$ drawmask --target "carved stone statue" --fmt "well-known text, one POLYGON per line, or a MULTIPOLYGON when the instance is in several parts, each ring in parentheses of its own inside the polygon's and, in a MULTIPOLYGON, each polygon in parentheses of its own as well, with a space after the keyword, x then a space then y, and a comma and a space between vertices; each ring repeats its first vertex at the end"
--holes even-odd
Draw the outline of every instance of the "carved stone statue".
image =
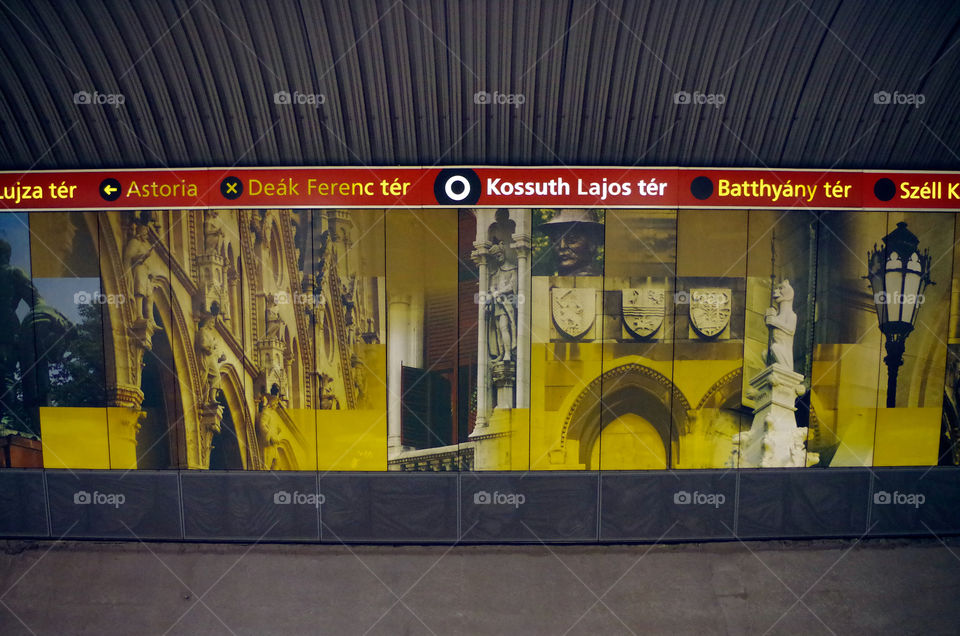
POLYGON ((227 357, 220 351, 220 337, 214 325, 214 317, 202 320, 198 328, 196 339, 196 347, 206 385, 206 394, 203 398, 204 403, 213 404, 217 402, 217 393, 221 387, 221 368, 227 357))
POLYGON ((794 436, 789 451, 790 458, 792 466, 799 466, 812 465, 819 462, 819 453, 809 452, 806 445, 808 430, 806 427, 800 427, 794 430, 794 436))
POLYGON ((204 250, 206 254, 222 254, 224 243, 224 230, 217 210, 207 210, 204 215, 204 250))
POLYGON ((327 304, 326 297, 320 287, 315 294, 314 310, 316 318, 316 323, 318 327, 318 333, 322 334, 325 328, 326 314, 326 308, 327 304))
POLYGON ((278 395, 263 395, 258 404, 258 411, 256 419, 256 429, 263 460, 264 468, 268 470, 276 470, 279 466, 279 431, 280 417, 277 411, 280 400, 278 395))
POLYGON ((280 316, 278 308, 276 295, 272 294, 265 294, 266 307, 265 314, 265 338, 279 340, 281 336, 283 322, 280 316))
POLYGON ((199 268, 200 281, 198 303, 203 312, 210 315, 219 315, 224 322, 229 322, 232 313, 230 288, 239 277, 235 263, 227 262, 225 268, 225 236, 224 227, 219 211, 209 210, 204 213, 203 232, 203 253, 198 256, 197 261, 199 268))
POLYGON ((350 276, 348 283, 343 286, 341 297, 345 313, 344 321, 346 326, 352 326, 354 322, 355 296, 357 277, 355 274, 350 276))
POLYGON ((340 404, 338 399, 335 394, 332 377, 324 373, 320 374, 320 410, 340 410, 340 404))
POLYGON ((289 388, 288 384, 285 363, 286 346, 283 340, 282 335, 284 324, 279 312, 278 305, 284 302, 285 292, 264 294, 265 304, 265 311, 263 336, 256 344, 261 374, 259 381, 263 392, 280 396, 280 400, 284 401, 289 388))
POLYGON ((749 388, 745 388, 746 395, 755 402, 753 422, 750 429, 734 435, 730 464, 745 468, 799 467, 811 466, 820 461, 818 453, 809 451, 806 446, 808 428, 798 427, 796 417, 796 399, 805 393, 804 376, 793 369, 793 340, 797 325, 797 316, 792 307, 795 292, 786 278, 774 288, 772 296, 776 306, 768 309, 765 316, 770 338, 768 366, 749 381, 749 388))
POLYGON ((131 229, 131 236, 124 247, 124 261, 129 269, 132 283, 132 295, 136 302, 136 310, 138 314, 138 319, 149 321, 151 317, 151 302, 153 291, 153 275, 146 262, 155 247, 149 239, 149 227, 146 223, 134 222, 131 229))
POLYGON ((789 371, 794 371, 793 340, 797 324, 797 316, 793 309, 794 291, 788 280, 784 279, 773 291, 773 299, 776 306, 766 309, 765 321, 770 331, 770 356, 769 363, 782 365, 789 371))
POLYGON ((358 400, 359 401, 365 397, 367 390, 367 381, 363 363, 357 354, 351 354, 351 377, 358 400))
POLYGON ((489 334, 488 339, 490 355, 493 361, 512 361, 516 347, 517 320, 518 274, 516 265, 507 262, 504 249, 500 243, 495 243, 489 250, 496 267, 490 272, 488 292, 489 296, 487 305, 489 334))

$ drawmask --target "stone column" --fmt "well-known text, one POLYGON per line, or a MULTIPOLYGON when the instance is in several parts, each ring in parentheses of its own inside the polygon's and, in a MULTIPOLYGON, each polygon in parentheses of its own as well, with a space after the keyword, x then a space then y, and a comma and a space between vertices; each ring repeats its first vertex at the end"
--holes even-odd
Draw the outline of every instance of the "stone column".
POLYGON ((493 363, 492 368, 491 377, 495 395, 495 409, 511 409, 515 407, 514 400, 514 394, 516 371, 517 367, 515 361, 498 361, 493 363))
POLYGON ((405 342, 410 310, 410 298, 401 296, 389 299, 388 324, 389 334, 387 340, 388 354, 388 454, 392 456, 400 452, 401 448, 402 385, 400 376, 402 360, 406 349, 405 342))
MULTIPOLYGON (((221 304, 227 306, 221 309, 222 317, 223 321, 229 321, 233 314, 235 308, 239 314, 243 312, 243 301, 241 288, 240 273, 232 263, 226 270, 227 283, 227 287, 224 299, 221 304)), ((242 324, 242 320, 238 320, 234 325, 235 331, 242 324)))
POLYGON ((755 400, 754 418, 750 430, 734 436, 734 454, 739 458, 739 468, 760 467, 804 467, 817 463, 819 454, 806 452, 805 445, 808 428, 797 427, 795 401, 804 391, 804 376, 778 364, 772 364, 750 380, 749 392, 755 400))
MULTIPOLYGON (((216 302, 223 305, 222 291, 224 283, 224 260, 219 254, 211 253, 209 254, 202 254, 197 257, 197 261, 200 273, 201 309, 205 312, 210 312, 212 303, 216 302)), ((222 313, 224 308, 220 307, 222 313)))
MULTIPOLYGON (((393 456, 405 450, 402 444, 402 396, 401 366, 421 367, 422 363, 423 302, 421 298, 406 294, 395 294, 389 299, 387 344, 388 352, 388 456, 393 456)), ((345 378, 344 382, 349 382, 351 378, 345 378)))
MULTIPOLYGON (((137 453, 137 436, 146 413, 141 407, 144 395, 138 387, 126 385, 108 387, 108 402, 107 417, 110 463, 111 469, 136 469, 138 460, 137 453)), ((142 355, 137 359, 142 359, 142 355)))
POLYGON ((221 426, 224 408, 215 402, 211 402, 200 407, 200 417, 199 419, 201 443, 200 450, 200 459, 201 467, 207 469, 210 464, 210 456, 213 437, 221 431, 221 426))
MULTIPOLYGON (((513 235, 513 242, 512 247, 516 250, 518 262, 518 300, 516 372, 516 408, 529 408, 531 343, 531 279, 530 255, 531 249, 531 238, 529 232, 518 232, 513 235)), ((521 227, 520 219, 518 218, 517 228, 521 227)), ((526 209, 519 212, 530 214, 526 209)))
POLYGON ((263 338, 255 345, 261 370, 260 385, 256 389, 264 394, 269 394, 273 384, 278 384, 282 396, 288 397, 289 389, 286 382, 290 375, 285 375, 283 371, 285 367, 284 346, 280 340, 263 338))
MULTIPOLYGON (((470 256, 478 266, 479 284, 478 305, 478 342, 476 420, 473 434, 486 427, 488 422, 489 402, 491 387, 491 379, 489 373, 489 357, 487 335, 488 328, 486 311, 489 288, 488 259, 490 242, 479 240, 474 242, 474 250, 470 256)), ((480 223, 478 218, 478 235, 480 231, 480 223)))

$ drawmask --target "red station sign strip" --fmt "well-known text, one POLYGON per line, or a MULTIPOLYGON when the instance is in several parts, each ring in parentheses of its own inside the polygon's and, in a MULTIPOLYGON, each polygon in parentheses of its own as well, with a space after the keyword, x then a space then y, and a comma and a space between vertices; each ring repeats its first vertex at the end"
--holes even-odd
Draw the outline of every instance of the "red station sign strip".
POLYGON ((233 177, 243 182, 242 194, 232 201, 217 186, 211 196, 213 206, 224 207, 286 208, 291 207, 418 207, 437 204, 434 194, 434 181, 440 169, 410 168, 255 168, 251 169, 216 169, 211 171, 214 182, 222 184, 224 180, 233 177))
POLYGON ((783 209, 798 208, 821 209, 844 209, 861 207, 861 193, 862 181, 860 172, 788 170, 688 169, 680 169, 679 174, 679 207, 722 208, 764 208, 783 209))
POLYGON ((0 172, 0 210, 45 210, 122 209, 390 207, 435 208, 470 207, 550 207, 754 209, 881 209, 960 210, 960 172, 893 172, 692 168, 554 167, 344 167, 326 168, 292 167, 288 168, 187 168, 181 169, 0 172))
POLYGON ((956 210, 960 209, 960 173, 934 172, 862 172, 863 196, 862 207, 866 209, 884 209, 895 208, 899 209, 956 210))
POLYGON ((678 203, 677 168, 546 168, 542 167, 522 168, 498 168, 475 168, 481 182, 481 194, 475 205, 489 207, 638 207, 673 208, 678 203))
POLYGON ((0 172, 0 209, 15 210, 68 210, 125 208, 132 209, 206 207, 212 189, 219 187, 211 183, 211 172, 207 169, 175 169, 169 170, 57 171, 0 172), (108 179, 118 183, 105 183, 108 179), (116 196, 114 201, 108 199, 116 196))

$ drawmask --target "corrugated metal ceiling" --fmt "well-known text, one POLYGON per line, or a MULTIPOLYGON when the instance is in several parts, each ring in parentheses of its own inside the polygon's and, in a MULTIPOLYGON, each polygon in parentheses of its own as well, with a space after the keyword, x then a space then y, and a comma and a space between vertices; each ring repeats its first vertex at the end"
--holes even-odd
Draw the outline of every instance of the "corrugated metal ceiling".
POLYGON ((587 0, 464 2, 372 0, 246 2, 219 0, 53 2, 8 0, 0 5, 0 164, 1 168, 142 167, 225 165, 502 164, 684 165, 960 169, 960 83, 954 77, 960 58, 960 3, 790 0, 650 2, 587 0), (126 103, 118 108, 73 103, 76 92, 123 93, 126 103), (724 106, 675 104, 677 91, 723 94, 724 106), (924 95, 923 106, 874 104, 877 91, 924 95), (522 106, 475 104, 477 91, 522 94, 522 106), (277 90, 326 96, 321 106, 276 104, 277 90))

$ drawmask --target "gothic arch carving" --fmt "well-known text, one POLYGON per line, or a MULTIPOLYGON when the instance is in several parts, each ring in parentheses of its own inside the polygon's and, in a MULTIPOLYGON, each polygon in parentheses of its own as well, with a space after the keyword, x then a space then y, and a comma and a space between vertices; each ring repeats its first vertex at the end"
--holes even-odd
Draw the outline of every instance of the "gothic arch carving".
MULTIPOLYGON (((296 295, 307 291, 302 288, 302 276, 298 266, 299 259, 295 257, 297 252, 291 211, 282 211, 283 218, 286 222, 279 224, 280 236, 287 256, 283 261, 288 268, 287 277, 290 286, 296 295)), ((305 311, 296 311, 295 316, 297 336, 293 342, 299 341, 303 346, 303 355, 294 349, 293 354, 297 356, 302 363, 303 378, 312 378, 315 365, 315 349, 312 344, 312 330, 305 311)), ((313 398, 313 389, 305 391, 305 407, 310 408, 314 407, 313 398)), ((305 262, 304 269, 309 266, 305 262)))
MULTIPOLYGON (((130 291, 132 287, 129 277, 129 268, 124 261, 122 243, 129 234, 134 212, 117 212, 98 216, 88 212, 84 216, 88 228, 98 232, 98 252, 100 280, 103 294, 117 298, 122 298, 127 302, 103 303, 103 332, 105 361, 105 379, 114 396, 110 397, 111 403, 118 405, 127 405, 128 398, 120 404, 121 395, 126 393, 123 388, 139 387, 144 349, 145 342, 137 342, 137 337, 125 326, 134 324, 138 317, 136 305, 130 291)), ((159 276, 156 283, 163 289, 169 284, 168 276, 159 276)), ((162 237, 156 237, 159 243, 162 237)))
MULTIPOLYGON (((135 386, 139 384, 139 377, 135 378, 130 377, 133 369, 138 369, 132 356, 129 335, 125 333, 115 334, 116 326, 132 323, 132 309, 125 303, 105 305, 104 327, 105 379, 109 387, 124 385, 135 386), (123 355, 127 366, 121 374, 117 363, 118 355, 123 355)), ((99 221, 94 213, 88 213, 84 215, 89 228, 93 224, 98 224, 100 260, 100 273, 102 293, 118 295, 127 289, 126 278, 123 271, 119 245, 115 239, 114 229, 111 222, 116 215, 104 214, 99 221)), ((116 228, 122 237, 123 228, 116 228)))
MULTIPOLYGON (((271 276, 264 278, 264 284, 268 287, 275 286, 281 289, 288 281, 285 269, 286 261, 286 247, 282 238, 281 224, 275 215, 270 215, 267 220, 268 226, 265 232, 266 240, 264 247, 267 253, 271 276)), ((289 280, 292 284, 293 279, 289 280)))
POLYGON ((642 364, 631 362, 620 365, 601 374, 580 391, 568 411, 561 432, 561 448, 565 448, 568 440, 572 439, 580 441, 580 463, 588 463, 593 442, 606 424, 625 413, 636 413, 648 419, 661 435, 667 454, 667 467, 672 465, 673 449, 681 431, 685 429, 690 406, 688 400, 669 378, 642 364))
POLYGON ((742 393, 742 381, 743 371, 741 366, 724 375, 712 385, 704 395, 696 406, 697 411, 703 408, 724 408, 731 403, 729 401, 735 397, 739 400, 742 393))
MULTIPOLYGON (((201 382, 194 344, 194 338, 189 329, 181 305, 171 301, 168 289, 165 285, 154 292, 154 303, 161 315, 168 318, 164 326, 174 357, 175 370, 183 393, 185 388, 193 396, 201 395, 201 382)), ((184 403, 185 413, 188 405, 184 403)))
POLYGON ((223 395, 232 416, 237 439, 244 465, 244 469, 256 468, 260 463, 260 450, 250 410, 246 404, 243 379, 232 365, 227 365, 221 371, 223 395))

